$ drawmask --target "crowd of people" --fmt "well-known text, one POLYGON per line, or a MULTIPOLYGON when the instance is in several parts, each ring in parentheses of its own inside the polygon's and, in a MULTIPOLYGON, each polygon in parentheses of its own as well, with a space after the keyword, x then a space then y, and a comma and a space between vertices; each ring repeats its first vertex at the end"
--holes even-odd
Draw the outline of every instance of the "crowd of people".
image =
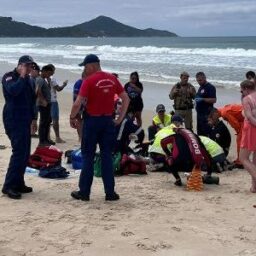
MULTIPOLYGON (((113 152, 128 154, 130 149, 129 145, 132 139, 136 138, 136 142, 146 153, 154 163, 163 163, 162 169, 172 173, 175 178, 175 185, 179 186, 183 184, 178 171, 191 172, 195 165, 207 172, 203 179, 207 183, 216 183, 212 176, 212 171, 221 172, 227 168, 244 168, 248 171, 252 178, 251 192, 256 192, 256 143, 255 139, 256 119, 256 93, 255 72, 249 71, 246 75, 246 80, 241 83, 242 104, 227 105, 218 109, 213 106, 217 100, 215 87, 208 81, 204 72, 198 72, 195 77, 199 86, 198 91, 189 81, 189 74, 185 72, 180 73, 180 81, 172 87, 169 96, 173 103, 173 111, 168 113, 164 105, 160 104, 156 106, 156 114, 152 119, 152 124, 148 129, 148 141, 145 143, 145 133, 142 128, 143 94, 143 86, 136 71, 131 73, 129 82, 122 86, 117 75, 102 71, 99 57, 89 53, 79 65, 84 68, 80 78, 75 84, 73 90, 73 104, 70 114, 70 126, 76 129, 81 145, 83 163, 79 181, 79 190, 70 193, 74 199, 86 201, 90 200, 94 171, 93 164, 98 145, 100 151, 101 161, 101 170, 105 193, 105 200, 111 201, 118 200, 119 196, 115 189, 115 182, 113 170, 112 157, 113 152), (237 133, 237 159, 231 164, 227 159, 231 143, 231 135, 226 125, 220 118, 226 120, 237 133), (197 133, 194 132, 192 111, 195 107, 197 115, 197 133), (249 159, 253 151, 253 161, 249 159)), ((38 115, 40 115, 38 134, 40 147, 66 142, 60 137, 59 120, 59 108, 56 94, 67 86, 68 81, 64 81, 60 86, 54 77, 55 67, 51 63, 40 68, 29 55, 25 55, 19 58, 17 67, 12 71, 5 74, 2 79, 5 102, 3 113, 4 127, 13 149, 2 192, 14 199, 20 199, 23 193, 29 193, 34 190, 25 184, 24 175, 30 154, 31 138, 36 136, 38 115), (50 131, 51 123, 56 137, 55 142, 51 140, 50 131)))

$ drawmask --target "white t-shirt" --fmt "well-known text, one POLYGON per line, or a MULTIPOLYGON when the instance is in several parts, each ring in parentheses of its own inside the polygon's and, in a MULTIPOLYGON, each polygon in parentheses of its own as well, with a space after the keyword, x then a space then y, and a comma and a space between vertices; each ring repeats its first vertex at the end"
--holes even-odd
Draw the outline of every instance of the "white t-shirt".
POLYGON ((53 77, 51 77, 51 83, 50 81, 51 91, 51 102, 57 102, 57 93, 55 87, 55 86, 59 85, 58 84, 55 78, 53 77))

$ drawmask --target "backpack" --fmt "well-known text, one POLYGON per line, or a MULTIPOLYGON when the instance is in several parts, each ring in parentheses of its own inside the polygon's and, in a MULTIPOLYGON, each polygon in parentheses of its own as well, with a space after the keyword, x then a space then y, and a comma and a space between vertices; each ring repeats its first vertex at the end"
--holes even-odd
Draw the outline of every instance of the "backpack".
POLYGON ((39 170, 39 176, 43 178, 56 179, 63 179, 68 177, 70 173, 63 167, 61 166, 55 166, 53 167, 44 167, 39 170))
POLYGON ((134 174, 138 174, 143 175, 147 174, 146 169, 146 164, 143 160, 136 158, 135 159, 128 155, 124 154, 121 161, 120 166, 120 170, 121 174, 125 175, 134 174))
POLYGON ((63 153, 61 150, 54 146, 47 146, 43 147, 37 147, 33 154, 29 157, 28 166, 33 168, 38 169, 45 167, 56 166, 61 164, 61 158, 63 153))
MULTIPOLYGON (((119 174, 120 169, 121 153, 119 152, 116 153, 112 155, 113 164, 113 168, 114 174, 119 174)), ((95 156, 94 161, 94 176, 97 177, 101 177, 101 158, 99 153, 98 152, 95 156)))
POLYGON ((78 169, 82 169, 82 156, 81 149, 76 149, 78 150, 73 150, 71 154, 71 158, 72 168, 76 170, 78 169))

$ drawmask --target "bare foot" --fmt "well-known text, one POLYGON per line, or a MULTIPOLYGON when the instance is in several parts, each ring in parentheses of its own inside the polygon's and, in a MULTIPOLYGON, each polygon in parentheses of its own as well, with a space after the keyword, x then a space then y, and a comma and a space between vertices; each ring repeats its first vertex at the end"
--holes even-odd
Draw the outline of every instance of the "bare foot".
POLYGON ((56 138, 56 143, 66 143, 66 141, 64 141, 64 140, 60 138, 56 138))
POLYGON ((256 188, 252 187, 250 189, 251 194, 252 193, 256 193, 256 188))

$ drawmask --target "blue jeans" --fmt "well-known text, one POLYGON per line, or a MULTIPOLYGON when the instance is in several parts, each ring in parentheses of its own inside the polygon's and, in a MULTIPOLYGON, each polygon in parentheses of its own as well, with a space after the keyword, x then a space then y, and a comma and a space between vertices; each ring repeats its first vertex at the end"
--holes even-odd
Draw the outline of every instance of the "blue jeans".
POLYGON ((55 120, 59 120, 59 106, 57 101, 55 102, 51 102, 51 119, 55 121, 55 120))
POLYGON ((101 160, 101 164, 102 178, 103 180, 105 193, 110 195, 114 193, 114 188, 115 184, 114 177, 112 159, 112 152, 114 147, 115 141, 115 128, 112 116, 99 116, 101 117, 86 116, 84 120, 83 126, 82 143, 81 148, 83 161, 82 166, 82 170, 80 176, 79 183, 80 193, 83 195, 90 195, 91 187, 93 181, 94 171, 94 160, 96 149, 97 144, 99 144, 101 160))

